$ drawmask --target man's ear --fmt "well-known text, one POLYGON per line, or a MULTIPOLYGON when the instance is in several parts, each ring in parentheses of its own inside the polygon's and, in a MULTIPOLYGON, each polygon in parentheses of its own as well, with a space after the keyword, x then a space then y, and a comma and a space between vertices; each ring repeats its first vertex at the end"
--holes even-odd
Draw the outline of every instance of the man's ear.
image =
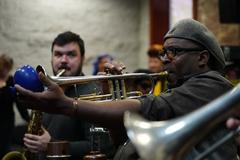
POLYGON ((209 56, 210 56, 208 51, 206 50, 204 50, 200 52, 198 62, 199 62, 199 66, 201 67, 207 65, 209 60, 209 56))

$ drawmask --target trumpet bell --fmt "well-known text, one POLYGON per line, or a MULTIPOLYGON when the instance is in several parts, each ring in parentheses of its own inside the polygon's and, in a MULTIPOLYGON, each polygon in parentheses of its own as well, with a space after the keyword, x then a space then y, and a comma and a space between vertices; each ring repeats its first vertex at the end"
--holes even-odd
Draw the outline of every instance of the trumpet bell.
POLYGON ((173 158, 172 156, 174 152, 175 152, 179 149, 177 145, 175 144, 180 143, 175 139, 174 132, 181 129, 184 125, 180 123, 182 122, 176 124, 175 120, 171 121, 150 122, 144 119, 136 113, 126 112, 124 115, 124 124, 127 130, 127 134, 136 148, 141 158, 145 160, 151 159, 152 160, 169 160, 173 158))

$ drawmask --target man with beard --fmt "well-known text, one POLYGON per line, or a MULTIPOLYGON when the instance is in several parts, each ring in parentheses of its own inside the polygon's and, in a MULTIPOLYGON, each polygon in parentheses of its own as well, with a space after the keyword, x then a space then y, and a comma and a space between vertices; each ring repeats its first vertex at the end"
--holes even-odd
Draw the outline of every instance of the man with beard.
MULTIPOLYGON (((123 113, 127 110, 139 113, 149 120, 158 121, 180 117, 201 107, 228 91, 233 87, 231 83, 221 75, 220 71, 225 67, 225 61, 223 53, 215 37, 203 24, 191 19, 184 19, 179 22, 171 29, 167 33, 164 38, 163 52, 161 57, 164 64, 164 70, 169 71, 169 89, 157 97, 152 95, 137 99, 129 99, 110 102, 99 103, 81 100, 75 100, 72 98, 66 97, 58 86, 41 73, 39 75, 41 80, 49 89, 41 93, 35 93, 16 85, 21 102, 50 113, 59 113, 71 116, 75 116, 106 127, 117 130, 124 145, 119 150, 114 159, 117 160, 134 160, 139 158, 130 142, 124 143, 127 139, 123 137, 126 133, 123 127, 123 113)), ((222 137, 227 132, 224 124, 219 124, 218 128, 202 142, 193 147, 185 159, 189 160, 192 159, 202 151, 206 149, 214 142, 222 137)), ((229 160, 237 159, 236 148, 233 142, 227 142, 206 158, 209 160, 229 160)))
MULTIPOLYGON (((29 134, 25 134, 24 141, 25 146, 32 152, 45 152, 47 148, 47 143, 51 141, 55 141, 64 140, 70 141, 69 152, 70 150, 71 160, 78 160, 83 158, 83 156, 89 152, 91 147, 89 130, 91 125, 75 117, 71 117, 62 115, 52 114, 43 114, 43 120, 44 132, 41 136, 29 134)), ((55 38, 53 42, 51 47, 52 55, 51 61, 53 73, 56 76, 60 71, 65 70, 60 76, 83 76, 82 69, 84 58, 85 53, 84 42, 80 37, 80 36, 72 32, 68 31, 60 34, 55 38)), ((86 84, 82 85, 76 85, 65 88, 64 91, 65 94, 70 97, 79 97, 79 95, 95 93, 96 91, 96 85, 92 84, 86 84)), ((40 159, 45 159, 45 155, 42 154, 40 159)), ((105 144, 110 143, 109 139, 106 139, 105 144)), ((109 151, 106 147, 107 145, 103 147, 109 151)))

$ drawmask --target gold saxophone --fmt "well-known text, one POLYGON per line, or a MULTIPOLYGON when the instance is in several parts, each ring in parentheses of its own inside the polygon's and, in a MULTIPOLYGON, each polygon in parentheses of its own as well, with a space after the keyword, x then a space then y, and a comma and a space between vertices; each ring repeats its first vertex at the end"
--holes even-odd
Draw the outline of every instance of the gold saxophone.
MULTIPOLYGON (((28 125, 27 132, 27 133, 35 135, 41 135, 43 134, 42 123, 42 112, 37 110, 32 110, 31 115, 31 119, 28 125)), ((34 160, 38 159, 37 156, 39 156, 35 153, 33 153, 28 150, 27 149, 24 153, 24 157, 25 156, 27 160, 34 160)))
MULTIPOLYGON (((28 123, 27 133, 33 134, 36 135, 41 135, 43 134, 43 130, 41 125, 42 123, 42 112, 36 110, 32 110, 31 114, 31 118, 29 124, 28 123)), ((25 149, 21 152, 17 151, 13 151, 9 152, 4 156, 2 160, 35 160, 39 159, 36 157, 39 156, 35 153, 33 153, 26 149, 25 149)))

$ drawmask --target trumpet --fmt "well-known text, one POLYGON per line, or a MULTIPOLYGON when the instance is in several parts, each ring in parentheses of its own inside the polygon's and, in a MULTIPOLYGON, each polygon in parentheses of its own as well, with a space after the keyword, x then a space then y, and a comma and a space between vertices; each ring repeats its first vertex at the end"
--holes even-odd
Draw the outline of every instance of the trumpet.
MULTIPOLYGON (((154 81, 155 79, 160 80, 165 82, 167 80, 168 74, 167 72, 162 72, 160 73, 149 74, 143 73, 130 73, 119 75, 106 75, 90 76, 60 77, 55 77, 53 76, 49 77, 50 79, 56 83, 61 87, 63 87, 71 85, 83 84, 88 83, 95 82, 99 85, 102 84, 103 88, 102 90, 104 90, 102 94, 95 93, 86 95, 79 95, 78 99, 84 100, 101 101, 110 101, 123 99, 130 98, 135 98, 143 96, 145 93, 143 91, 137 89, 132 91, 132 87, 137 83, 136 79, 140 80, 138 82, 147 80, 149 83, 149 90, 146 94, 151 94, 153 90, 154 85, 154 81), (107 92, 106 90, 107 87, 107 92)), ((100 129, 93 126, 90 129, 91 136, 92 142, 92 148, 91 152, 87 155, 84 156, 84 160, 91 159, 107 159, 105 154, 102 154, 99 149, 95 150, 93 148, 93 139, 97 137, 100 138, 99 135, 100 134, 105 132, 103 128, 99 128, 103 131, 98 132, 97 130, 100 129)))
MULTIPOLYGON (((124 124, 127 130, 128 136, 136 148, 141 158, 145 160, 151 159, 152 160, 182 160, 188 151, 205 137, 209 133, 213 130, 216 125, 224 121, 227 117, 231 115, 236 108, 240 103, 240 84, 230 91, 222 96, 213 101, 207 105, 185 116, 175 119, 167 121, 153 122, 147 121, 137 114, 126 112, 124 116, 124 124)), ((240 133, 240 127, 238 129, 227 134, 224 138, 204 152, 197 157, 196 156, 196 160, 204 158, 216 149, 222 144, 231 139, 240 133)))
POLYGON ((61 87, 69 86, 70 85, 83 84, 87 83, 96 82, 102 86, 102 90, 103 94, 95 93, 87 95, 81 95, 80 94, 79 99, 86 100, 93 100, 97 101, 104 100, 109 101, 114 100, 118 100, 128 98, 137 98, 142 96, 146 94, 151 94, 153 90, 154 84, 154 80, 157 79, 163 81, 167 81, 168 74, 166 70, 163 72, 150 74, 142 73, 128 73, 120 75, 108 75, 86 76, 60 77, 52 76, 48 76, 51 80, 58 84, 61 87), (143 93, 143 92, 135 89, 134 86, 138 84, 135 83, 137 79, 142 80, 146 79, 149 83, 149 89, 147 93, 143 93))

